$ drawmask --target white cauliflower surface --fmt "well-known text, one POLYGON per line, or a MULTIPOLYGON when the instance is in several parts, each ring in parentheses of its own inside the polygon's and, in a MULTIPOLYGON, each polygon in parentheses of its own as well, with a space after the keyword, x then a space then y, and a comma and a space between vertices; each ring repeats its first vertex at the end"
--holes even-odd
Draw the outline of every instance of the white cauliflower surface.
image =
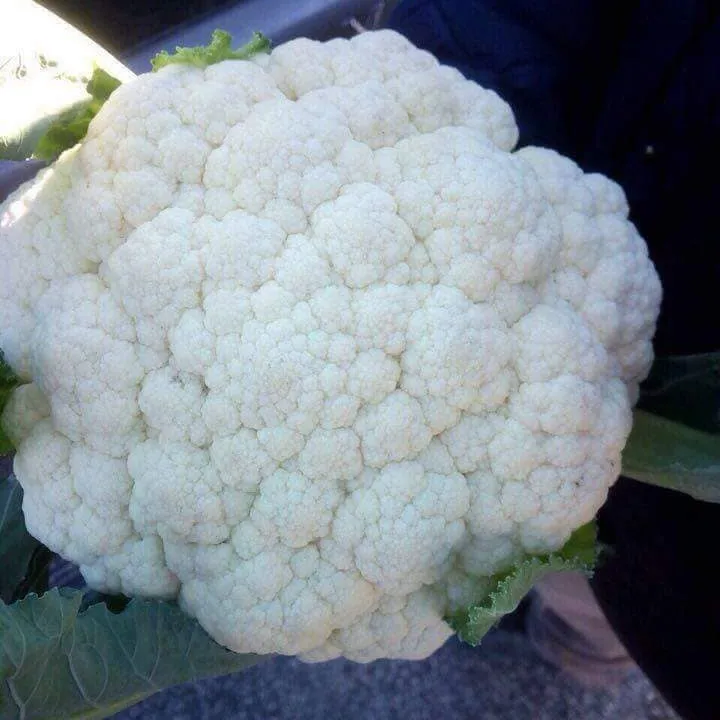
POLYGON ((619 186, 544 148, 513 151, 518 132, 507 104, 391 31, 322 43, 298 39, 250 61, 227 61, 202 69, 174 64, 119 87, 92 123, 86 139, 10 197, 1 209, 0 344, 14 370, 30 382, 15 392, 3 420, 18 447, 15 463, 28 529, 51 549, 79 564, 90 586, 107 591, 177 599, 218 642, 238 652, 298 654, 309 660, 426 657, 452 633, 443 616, 482 590, 487 578, 527 554, 554 551, 595 514, 617 476, 638 383, 649 369, 660 285, 619 186))

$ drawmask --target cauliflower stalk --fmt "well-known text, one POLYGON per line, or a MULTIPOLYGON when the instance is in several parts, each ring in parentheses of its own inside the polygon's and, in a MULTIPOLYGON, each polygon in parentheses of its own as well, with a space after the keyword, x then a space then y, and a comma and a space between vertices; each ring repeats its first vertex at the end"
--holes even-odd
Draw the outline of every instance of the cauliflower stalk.
POLYGON ((588 175, 556 152, 534 147, 515 150, 518 130, 508 104, 390 30, 322 43, 299 39, 244 60, 171 62, 116 89, 90 124, 86 138, 8 199, 1 209, 0 344, 11 366, 27 383, 13 391, 2 420, 17 449, 14 470, 23 488, 27 529, 50 548, 79 565, 89 585, 102 591, 177 600, 219 643, 237 652, 297 654, 307 660, 427 657, 453 633, 445 618, 456 616, 526 555, 552 554, 595 515, 617 477, 637 390, 652 361, 651 341, 660 301, 660 284, 619 187, 601 175, 588 175))

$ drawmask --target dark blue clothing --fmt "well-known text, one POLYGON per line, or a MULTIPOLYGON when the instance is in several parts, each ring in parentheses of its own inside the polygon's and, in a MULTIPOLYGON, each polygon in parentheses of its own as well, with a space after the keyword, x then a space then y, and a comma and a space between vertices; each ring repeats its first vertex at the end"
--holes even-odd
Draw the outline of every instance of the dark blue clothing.
POLYGON ((717 315, 720 263, 711 257, 718 240, 718 213, 720 198, 720 3, 694 0, 411 0, 401 3, 391 18, 391 26, 480 84, 495 90, 513 106, 521 132, 520 143, 548 146, 568 155, 588 171, 600 171, 622 184, 632 207, 632 217, 648 244, 664 286, 664 301, 655 343, 658 354, 685 354, 720 349, 720 322, 717 315))
MULTIPOLYGON (((478 83, 495 90, 513 106, 521 132, 520 143, 549 146, 576 160, 586 171, 600 171, 618 181, 627 192, 632 218, 646 241, 663 283, 664 297, 655 344, 657 354, 688 354, 720 349, 720 262, 718 258, 720 202, 720 3, 692 0, 409 0, 397 7, 390 25, 478 83)), ((720 507, 624 479, 619 480, 599 516, 600 536, 613 550, 594 577, 594 591, 618 634, 638 663, 684 718, 708 720, 720 717, 720 609, 711 569, 715 566, 720 507)))

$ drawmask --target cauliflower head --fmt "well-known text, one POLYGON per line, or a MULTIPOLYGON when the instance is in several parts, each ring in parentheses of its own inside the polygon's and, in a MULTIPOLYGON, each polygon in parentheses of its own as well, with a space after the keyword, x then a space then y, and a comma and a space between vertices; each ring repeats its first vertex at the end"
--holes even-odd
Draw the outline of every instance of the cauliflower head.
POLYGON ((17 447, 14 470, 23 488, 26 525, 46 546, 78 564, 92 588, 178 600, 218 642, 238 652, 297 654, 308 660, 426 657, 452 634, 443 617, 482 591, 489 578, 531 553, 551 552, 594 516, 617 477, 638 384, 649 368, 661 287, 643 241, 630 221, 623 191, 604 176, 584 174, 573 162, 547 149, 514 149, 519 134, 507 103, 388 30, 322 43, 299 38, 249 61, 227 61, 204 68, 172 65, 119 87, 91 124, 86 138, 1 206, 0 348, 27 384, 15 391, 3 420, 17 447))

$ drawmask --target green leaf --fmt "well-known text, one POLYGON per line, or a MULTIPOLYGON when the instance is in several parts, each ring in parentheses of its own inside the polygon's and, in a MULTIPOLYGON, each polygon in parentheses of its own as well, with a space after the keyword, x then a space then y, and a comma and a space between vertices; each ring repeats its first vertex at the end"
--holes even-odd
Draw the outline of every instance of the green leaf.
MULTIPOLYGON (((22 383, 6 362, 2 350, 0 350, 0 417, 14 389, 22 383)), ((14 449, 11 441, 0 425, 0 455, 4 455, 10 453, 14 449)))
POLYGON ((682 492, 702 501, 720 502, 720 352, 686 356, 657 358, 646 381, 642 384, 639 402, 634 414, 634 424, 622 456, 622 474, 635 480, 682 492))
POLYGON ((708 433, 720 433, 720 352, 693 355, 664 357, 656 359, 648 377, 642 385, 638 408, 708 433))
POLYGON ((677 422, 637 409, 634 414, 634 424, 622 456, 622 475, 643 482, 683 492, 699 500, 720 503, 720 436, 699 431, 677 422))
POLYGON ((595 523, 591 522, 575 531, 564 546, 555 553, 536 556, 529 556, 517 563, 507 571, 492 577, 492 587, 486 595, 476 603, 455 613, 447 619, 449 623, 463 641, 473 645, 478 644, 485 634, 504 616, 514 611, 518 606, 523 598, 542 577, 552 572, 567 571, 578 571, 590 574, 595 566, 599 552, 597 541, 597 531, 595 523))
POLYGON ((175 605, 163 602, 132 600, 121 614, 113 614, 101 603, 92 605, 84 612, 79 612, 84 597, 81 591, 53 590, 41 596, 30 596, 11 605, 0 605, 0 711, 4 720, 55 720, 105 718, 163 689, 179 683, 238 671, 260 662, 264 656, 234 654, 217 644, 190 618, 175 605))
POLYGON ((85 88, 91 97, 60 115, 58 119, 54 121, 40 138, 35 148, 34 157, 48 161, 54 161, 61 153, 77 144, 86 136, 90 122, 96 115, 115 89, 120 86, 121 82, 100 68, 96 68, 85 88))
POLYGON ((251 40, 243 46, 235 50, 232 49, 232 38, 230 34, 221 30, 214 30, 209 44, 205 46, 189 47, 177 47, 172 55, 165 51, 158 53, 151 61, 153 71, 157 71, 171 64, 186 64, 201 68, 227 60, 246 60, 257 54, 270 51, 270 40, 259 32, 254 32, 251 40))
POLYGON ((86 89, 93 99, 103 104, 110 96, 121 84, 119 80, 100 68, 95 68, 93 73, 86 87, 86 89))
POLYGON ((22 511, 23 491, 16 479, 12 476, 0 481, 0 598, 5 602, 11 602, 16 596, 16 590, 27 576, 32 557, 41 544, 27 532, 22 511))

